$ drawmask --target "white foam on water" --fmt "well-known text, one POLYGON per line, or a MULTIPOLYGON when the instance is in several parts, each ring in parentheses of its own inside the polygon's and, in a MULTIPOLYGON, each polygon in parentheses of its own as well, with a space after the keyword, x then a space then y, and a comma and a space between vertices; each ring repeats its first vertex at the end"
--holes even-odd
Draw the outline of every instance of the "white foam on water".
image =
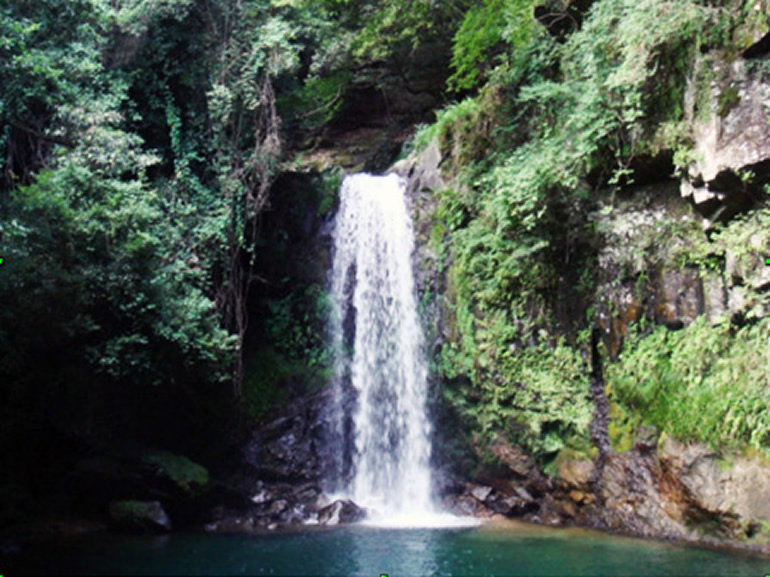
POLYGON ((402 514, 389 515, 378 517, 376 514, 360 523, 361 525, 370 527, 396 529, 404 529, 427 528, 433 529, 452 528, 466 528, 477 527, 483 524, 483 520, 471 517, 461 517, 453 515, 449 513, 434 513, 430 514, 420 513, 415 514, 401 513, 402 514))

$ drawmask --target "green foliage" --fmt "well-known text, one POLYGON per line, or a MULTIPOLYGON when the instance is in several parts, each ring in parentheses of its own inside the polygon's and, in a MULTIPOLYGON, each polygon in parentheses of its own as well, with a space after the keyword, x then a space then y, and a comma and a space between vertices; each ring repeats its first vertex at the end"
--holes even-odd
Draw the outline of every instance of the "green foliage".
POLYGON ((291 392, 314 390, 324 385, 331 378, 332 364, 332 355, 325 337, 325 324, 330 306, 328 293, 320 285, 311 284, 302 289, 294 290, 282 298, 267 300, 264 304, 267 313, 264 320, 265 344, 246 360, 243 403, 246 410, 253 418, 260 419, 271 409, 287 401, 291 392))
POLYGON ((542 460, 553 458, 564 446, 585 446, 592 412, 589 396, 590 383, 581 357, 577 352, 561 342, 552 347, 544 345, 519 349, 506 349, 486 353, 494 355, 499 373, 480 381, 478 388, 481 397, 475 404, 468 401, 469 391, 464 392, 447 389, 448 400, 467 418, 476 423, 476 430, 483 435, 491 436, 501 431, 542 460))
POLYGON ((458 90, 473 88, 479 81, 484 79, 485 70, 491 66, 495 51, 499 50, 502 43, 504 26, 503 11, 507 2, 503 0, 488 0, 474 6, 467 12, 459 29, 455 35, 452 62, 452 66, 455 70, 454 74, 449 78, 449 85, 458 90))
POLYGON ((736 266, 744 273, 760 269, 766 253, 766 248, 770 243, 770 208, 764 207, 738 217, 727 224, 719 227, 713 237, 713 242, 717 251, 723 254, 730 252, 736 259, 736 266))
MULTIPOLYGON (((532 1, 486 2, 471 9, 455 37, 453 84, 467 90, 486 80, 476 96, 446 107, 433 126, 420 130, 419 143, 436 139, 450 161, 444 164, 457 179, 456 186, 440 193, 438 214, 450 232, 450 284, 454 307, 451 341, 443 347, 438 369, 449 378, 468 377, 473 391, 482 391, 483 402, 468 408, 487 429, 509 426, 508 434, 543 457, 571 439, 585 438, 590 413, 579 341, 572 346, 552 336, 556 306, 567 267, 594 266, 580 261, 580 250, 598 232, 588 216, 592 191, 586 181, 615 188, 633 182, 632 163, 637 157, 675 151, 682 165, 693 143, 684 127, 683 88, 698 49, 698 37, 713 14, 694 0, 673 4, 665 0, 599 0, 584 15, 582 25, 557 44, 534 19, 532 1), (503 409, 487 389, 491 382, 505 392, 516 391, 512 405, 503 409), (575 378, 570 383, 557 379, 558 354, 570 359, 575 378), (560 412, 547 403, 553 390, 561 402, 574 402, 575 413, 560 412), (541 414, 557 415, 550 421, 534 417, 541 414)), ((635 413, 626 412, 612 435, 616 444, 629 446, 637 423, 635 413)), ((463 397, 454 393, 453 401, 463 407, 463 397)))
POLYGON ((525 54, 537 30, 537 25, 533 17, 534 7, 538 4, 538 0, 487 0, 473 6, 466 12, 463 20, 453 39, 453 52, 451 64, 455 71, 448 81, 449 87, 458 91, 474 88, 490 77, 491 70, 498 64, 505 65, 511 55, 505 53, 513 51, 513 59, 519 59, 520 54, 525 54))
POLYGON ((42 2, 4 3, 0 11, 0 125, 0 157, 3 163, 4 190, 17 184, 30 182, 32 173, 44 166, 44 156, 54 143, 69 143, 72 139, 68 124, 56 116, 62 106, 75 106, 82 101, 98 98, 110 92, 106 82, 110 75, 104 71, 100 57, 103 44, 102 31, 108 23, 108 14, 96 3, 86 0, 77 0, 66 3, 48 1, 42 2))
POLYGON ((465 0, 447 0, 443 2, 413 2, 406 0, 383 1, 379 0, 353 0, 338 2, 332 1, 343 20, 356 29, 363 21, 363 25, 356 35, 353 47, 353 53, 358 59, 381 60, 394 56, 412 53, 422 44, 452 34, 459 25, 468 6, 473 4, 465 0))
MULTIPOLYGON (((62 348, 65 353, 78 341, 77 356, 114 378, 156 384, 194 370, 216 378, 233 345, 225 332, 219 329, 213 302, 205 294, 205 279, 192 254, 164 217, 159 193, 143 184, 140 179, 125 181, 119 178, 130 167, 141 168, 144 156, 129 139, 113 129, 108 136, 120 144, 110 147, 98 135, 101 128, 60 161, 58 169, 42 173, 34 184, 16 190, 10 208, 15 217, 9 225, 0 225, 0 234, 14 240, 8 255, 14 264, 12 274, 0 276, 0 292, 9 304, 18 302, 18 307, 3 310, 6 315, 30 314, 30 318, 45 317, 53 329, 76 341, 62 348), (44 312, 52 307, 60 312, 52 316, 44 312)), ((35 331, 10 330, 10 317, 0 333, 4 353, 31 363, 45 345, 35 331)))
POLYGON ((280 300, 272 300, 267 302, 269 314, 265 324, 267 336, 277 351, 283 355, 287 361, 294 364, 301 363, 310 371, 320 371, 324 373, 329 369, 330 355, 326 345, 323 328, 330 307, 329 296, 323 288, 313 283, 300 293, 292 293, 280 300))
MULTIPOLYGON (((267 204, 269 185, 283 150, 276 101, 295 102, 284 111, 314 128, 328 122, 342 102, 336 95, 345 88, 348 45, 337 24, 316 3, 255 0, 208 3, 193 0, 127 1, 80 0, 5 3, 0 10, 0 157, 4 166, 0 193, 0 239, 6 264, 0 277, 0 296, 6 304, 0 312, 0 383, 17 394, 7 411, 30 406, 30 419, 56 420, 55 410, 39 415, 31 398, 53 407, 50 397, 71 386, 101 385, 105 395, 114 387, 157 385, 220 398, 230 393, 219 382, 240 379, 238 365, 246 327, 246 293, 259 265, 258 216, 267 204)), ((301 348, 318 346, 308 335, 291 333, 292 345, 280 350, 296 363, 301 348)), ((320 371, 320 353, 310 356, 313 371, 320 371)), ((324 210, 334 205, 331 194, 324 210)))
POLYGON ((291 372, 287 360, 273 349, 268 347, 261 350, 246 362, 245 369, 242 402, 247 413, 257 421, 261 420, 271 409, 287 400, 288 394, 287 383, 291 376, 291 372))
POLYGON ((320 189, 320 200, 317 206, 317 212, 318 216, 325 217, 334 209, 338 201, 338 195, 344 175, 343 171, 333 171, 322 175, 322 181, 320 189))
POLYGON ((671 332, 660 326, 647 336, 636 335, 629 340, 619 362, 607 367, 606 380, 610 396, 632 414, 641 415, 643 419, 678 439, 701 441, 717 448, 738 448, 744 445, 767 451, 770 446, 770 415, 767 411, 770 387, 765 368, 770 360, 767 344, 770 333, 770 323, 765 320, 737 330, 733 335, 728 325, 710 326, 703 316, 681 331, 671 332))

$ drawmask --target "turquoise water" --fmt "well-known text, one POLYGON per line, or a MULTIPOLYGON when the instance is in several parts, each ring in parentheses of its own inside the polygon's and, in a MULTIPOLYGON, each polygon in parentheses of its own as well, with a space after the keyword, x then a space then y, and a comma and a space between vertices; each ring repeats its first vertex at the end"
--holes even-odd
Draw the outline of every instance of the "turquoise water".
POLYGON ((616 538, 585 532, 513 526, 504 529, 483 527, 478 529, 448 530, 389 530, 355 527, 252 536, 240 535, 178 534, 158 537, 123 537, 104 535, 98 537, 72 538, 20 554, 0 571, 6 577, 20 574, 139 575, 302 575, 418 576, 500 575, 545 576, 686 576, 690 577, 721 576, 763 577, 770 572, 770 559, 636 540, 616 538))

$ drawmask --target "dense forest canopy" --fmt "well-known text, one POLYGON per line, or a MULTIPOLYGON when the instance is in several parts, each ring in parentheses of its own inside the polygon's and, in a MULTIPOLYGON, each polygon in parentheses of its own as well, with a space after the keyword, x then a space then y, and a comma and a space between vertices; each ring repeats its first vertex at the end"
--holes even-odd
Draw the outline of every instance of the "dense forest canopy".
MULTIPOLYGON (((249 293, 255 283, 275 282, 260 275, 272 248, 259 236, 265 210, 270 207, 270 184, 295 151, 320 140, 341 109, 358 72, 383 65, 403 69, 419 44, 441 37, 458 25, 468 4, 412 2, 127 0, 23 1, 4 1, 0 10, 0 156, 2 160, 0 239, 4 261, 0 278, 0 372, 4 436, 10 448, 6 470, 31 446, 54 435, 96 445, 107 445, 115 428, 146 420, 137 416, 160 389, 184 405, 194 421, 223 419, 225 414, 202 407, 248 404, 256 413, 267 407, 276 384, 256 375, 244 397, 244 340, 249 326, 290 344, 287 356, 307 365, 308 347, 322 348, 322 320, 315 313, 312 326, 298 328, 291 293, 269 304, 270 319, 249 318, 249 293), (109 400, 126 408, 116 416, 103 405, 109 400)), ((312 300, 321 301, 317 287, 307 288, 312 300)))
POLYGON ((397 3, 355 2, 179 2, 10 2, 2 10, 3 235, 7 265, 3 276, 5 369, 29 379, 37 357, 56 359, 69 366, 85 363, 111 378, 142 383, 192 379, 233 380, 237 396, 241 378, 238 358, 246 325, 244 296, 259 266, 254 244, 259 216, 267 204, 270 181, 288 148, 322 129, 340 107, 354 68, 405 50, 462 15, 463 5, 420 2, 408 11, 397 3), (17 319, 38 319, 27 332, 17 319))

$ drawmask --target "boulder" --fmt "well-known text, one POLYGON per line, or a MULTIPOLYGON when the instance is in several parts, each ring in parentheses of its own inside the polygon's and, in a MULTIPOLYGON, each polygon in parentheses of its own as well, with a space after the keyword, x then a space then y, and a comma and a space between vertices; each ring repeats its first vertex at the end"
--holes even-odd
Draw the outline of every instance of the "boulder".
POLYGON ((117 528, 131 531, 148 532, 171 531, 171 521, 159 501, 146 501, 124 500, 111 502, 108 507, 109 519, 112 525, 117 528))
POLYGON ((177 502, 188 502, 202 496, 209 487, 209 474, 206 468, 183 456, 166 451, 148 450, 128 452, 117 456, 89 458, 79 461, 66 481, 73 492, 89 500, 103 502, 112 500, 133 499, 151 500, 160 499, 177 502))
POLYGON ((473 486, 470 491, 471 495, 480 502, 482 503, 486 501, 493 489, 487 486, 473 486))
POLYGON ((558 469, 558 477, 569 486, 579 489, 588 489, 594 474, 595 467, 592 461, 585 459, 570 459, 559 462, 558 469))
POLYGON ((692 120, 694 142, 693 161, 689 167, 681 190, 682 196, 689 199, 701 213, 712 221, 726 221, 734 215, 755 205, 766 197, 763 188, 770 180, 770 124, 767 119, 770 108, 770 85, 762 77, 762 73, 751 70, 743 59, 731 60, 709 54, 710 61, 701 61, 698 66, 709 68, 712 76, 718 80, 698 89, 695 82, 688 89, 689 116, 692 120), (696 94, 696 90, 708 90, 708 110, 695 111, 696 102, 704 100, 696 94))
POLYGON ((440 148, 437 142, 433 139, 423 151, 395 163, 388 172, 397 174, 407 181, 407 190, 409 197, 413 197, 416 193, 426 191, 438 191, 444 189, 447 185, 441 174, 440 166, 443 160, 440 148))
POLYGON ((523 487, 515 487, 514 492, 521 500, 528 503, 534 501, 534 499, 530 493, 523 487))
POLYGON ((499 461, 503 465, 509 470, 517 480, 526 485, 528 489, 538 494, 546 492, 551 489, 551 481, 539 468, 533 459, 523 451, 520 447, 513 445, 505 439, 502 435, 498 435, 490 445, 489 450, 499 461))
POLYGON ((682 444, 667 436, 661 444, 659 452, 661 462, 670 474, 675 475, 682 483, 691 506, 713 515, 734 515, 746 522, 760 521, 770 523, 770 466, 758 458, 753 459, 741 456, 724 456, 699 444, 682 444))
POLYGON ((488 518, 492 516, 493 512, 478 500, 467 494, 463 493, 458 495, 447 495, 443 500, 443 504, 445 509, 461 516, 470 516, 482 518, 488 518))
POLYGON ((517 494, 504 497, 498 494, 494 494, 486 502, 487 507, 496 514, 500 514, 509 517, 520 517, 526 514, 534 512, 538 510, 539 506, 532 498, 526 499, 517 494))
POLYGON ((206 468, 183 456, 166 451, 153 451, 143 453, 140 457, 140 461, 144 466, 145 471, 150 471, 155 479, 162 480, 171 486, 170 491, 180 496, 191 498, 196 498, 200 496, 207 490, 209 483, 209 474, 206 468))
POLYGON ((348 523, 352 523, 363 520, 366 516, 366 511, 350 500, 337 500, 320 510, 318 514, 318 523, 322 525, 335 525, 348 523))

